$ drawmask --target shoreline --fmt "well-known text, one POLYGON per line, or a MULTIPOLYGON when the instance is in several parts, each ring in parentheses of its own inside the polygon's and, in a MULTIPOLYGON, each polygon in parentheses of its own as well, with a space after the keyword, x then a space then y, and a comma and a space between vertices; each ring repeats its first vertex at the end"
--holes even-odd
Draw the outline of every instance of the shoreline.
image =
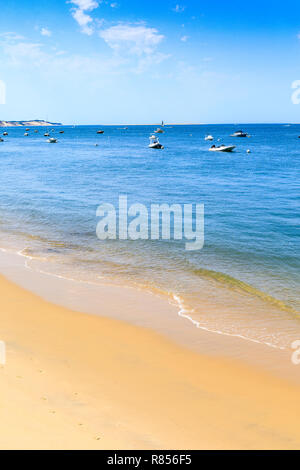
MULTIPOLYGON (((7 364, 0 367, 1 395, 0 421, 5 424, 0 429, 0 443, 2 449, 164 449, 291 449, 300 448, 300 432, 298 421, 300 409, 298 384, 248 364, 244 361, 226 357, 225 345, 235 341, 200 332, 200 352, 175 342, 175 330, 185 337, 187 323, 177 315, 173 337, 168 332, 166 319, 175 309, 163 299, 141 292, 109 285, 103 286, 99 304, 101 316, 82 313, 55 305, 43 299, 45 292, 38 296, 0 276, 1 309, 0 338, 7 346, 7 364), (148 315, 160 318, 162 332, 153 332, 148 315), (121 321, 120 312, 131 313, 138 326, 121 321), (208 343, 216 345, 214 353, 208 348, 208 343), (110 318, 113 311, 116 318, 110 318)), ((11 268, 11 256, 5 260, 1 257, 0 272, 6 271, 7 278, 24 276, 24 272, 11 268)), ((61 302, 61 291, 57 291, 57 283, 49 283, 46 288, 61 302)), ((81 293, 73 284, 69 292, 76 304, 81 293)), ((30 279, 27 284, 42 277, 38 272, 30 279)), ((63 292, 66 284, 60 280, 63 292)))
POLYGON ((300 367, 296 367, 291 360, 293 349, 276 346, 237 334, 211 329, 201 325, 186 310, 181 298, 174 295, 169 295, 136 285, 121 284, 110 279, 101 278, 101 283, 96 283, 65 277, 61 275, 32 268, 30 264, 31 257, 20 252, 15 253, 1 247, 0 252, 0 273, 12 282, 32 293, 53 304, 81 313, 90 314, 127 323, 134 326, 149 329, 172 341, 181 347, 186 348, 201 355, 209 355, 213 357, 224 357, 230 360, 237 360, 300 386, 300 367), (103 314, 103 303, 106 308, 103 314))

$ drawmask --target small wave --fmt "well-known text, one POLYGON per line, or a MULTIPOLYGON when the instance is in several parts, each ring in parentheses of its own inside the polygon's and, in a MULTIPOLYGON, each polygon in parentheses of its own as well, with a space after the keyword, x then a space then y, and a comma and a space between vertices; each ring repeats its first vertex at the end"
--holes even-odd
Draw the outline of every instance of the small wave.
POLYGON ((226 336, 234 337, 249 341, 258 344, 262 344, 275 349, 286 350, 286 348, 282 346, 279 346, 269 342, 259 341, 259 340, 242 335, 238 334, 225 332, 220 330, 212 329, 204 326, 198 321, 192 318, 193 310, 189 310, 185 308, 183 299, 177 295, 173 295, 174 300, 178 306, 179 310, 178 314, 179 316, 188 320, 195 326, 199 329, 216 334, 226 336))
POLYGON ((300 316, 300 314, 297 310, 278 299, 256 288, 251 285, 244 282, 224 273, 211 270, 209 270, 202 268, 197 269, 193 269, 192 272, 196 275, 208 279, 210 279, 222 284, 227 287, 242 293, 254 296, 268 303, 273 305, 286 312, 292 313, 295 315, 300 316))

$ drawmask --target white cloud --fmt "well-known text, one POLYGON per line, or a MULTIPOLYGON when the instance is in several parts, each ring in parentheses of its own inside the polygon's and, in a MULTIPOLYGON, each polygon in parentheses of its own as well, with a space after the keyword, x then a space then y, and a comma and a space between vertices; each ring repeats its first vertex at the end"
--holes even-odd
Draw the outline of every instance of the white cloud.
POLYGON ((93 0, 70 0, 70 2, 68 2, 73 4, 81 10, 85 11, 90 11, 97 8, 99 5, 99 1, 93 0))
POLYGON ((48 28, 41 28, 41 31, 40 32, 42 36, 46 36, 49 37, 53 34, 52 33, 48 28))
POLYGON ((143 25, 138 25, 118 24, 120 25, 113 26, 99 32, 100 37, 102 37, 109 47, 118 52, 124 50, 132 54, 140 56, 153 54, 159 44, 165 38, 154 28, 150 28, 143 25))
POLYGON ((188 38, 188 36, 182 36, 181 39, 182 42, 187 42, 188 38))
POLYGON ((92 26, 88 25, 94 20, 82 10, 78 9, 77 9, 72 12, 73 19, 74 18, 81 28, 81 30, 84 34, 91 35, 92 35, 94 31, 92 26))
POLYGON ((114 2, 116 3, 112 3, 109 5, 113 8, 117 8, 119 6, 118 3, 114 2))
POLYGON ((178 3, 173 9, 174 12, 178 13, 182 13, 185 9, 187 7, 183 6, 180 6, 178 3))
POLYGON ((79 25, 83 33, 88 35, 92 35, 94 31, 92 24, 93 18, 85 12, 91 12, 98 7, 102 0, 71 0, 67 3, 73 4, 74 6, 71 11, 72 15, 75 20, 79 25))

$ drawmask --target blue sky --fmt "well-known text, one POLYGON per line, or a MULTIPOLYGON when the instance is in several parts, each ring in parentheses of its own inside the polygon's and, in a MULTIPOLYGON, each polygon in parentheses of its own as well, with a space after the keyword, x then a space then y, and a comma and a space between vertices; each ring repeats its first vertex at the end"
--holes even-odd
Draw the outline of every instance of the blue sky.
POLYGON ((154 123, 163 119, 167 122, 213 123, 240 122, 300 122, 300 106, 292 103, 292 83, 300 78, 300 1, 233 1, 155 0, 151 1, 123 0, 51 0, 11 0, 7 2, 1 1, 0 33, 0 79, 6 83, 6 104, 0 105, 0 119, 47 119, 68 124, 154 123))

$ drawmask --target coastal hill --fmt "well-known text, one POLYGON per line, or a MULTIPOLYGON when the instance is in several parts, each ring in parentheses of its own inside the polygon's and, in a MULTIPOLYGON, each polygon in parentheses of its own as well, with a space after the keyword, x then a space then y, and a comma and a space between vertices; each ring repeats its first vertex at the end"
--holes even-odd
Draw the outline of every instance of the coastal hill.
POLYGON ((59 123, 54 123, 42 120, 33 120, 29 121, 0 121, 0 127, 8 127, 19 126, 17 127, 26 126, 28 127, 33 126, 60 126, 63 124, 59 123))

